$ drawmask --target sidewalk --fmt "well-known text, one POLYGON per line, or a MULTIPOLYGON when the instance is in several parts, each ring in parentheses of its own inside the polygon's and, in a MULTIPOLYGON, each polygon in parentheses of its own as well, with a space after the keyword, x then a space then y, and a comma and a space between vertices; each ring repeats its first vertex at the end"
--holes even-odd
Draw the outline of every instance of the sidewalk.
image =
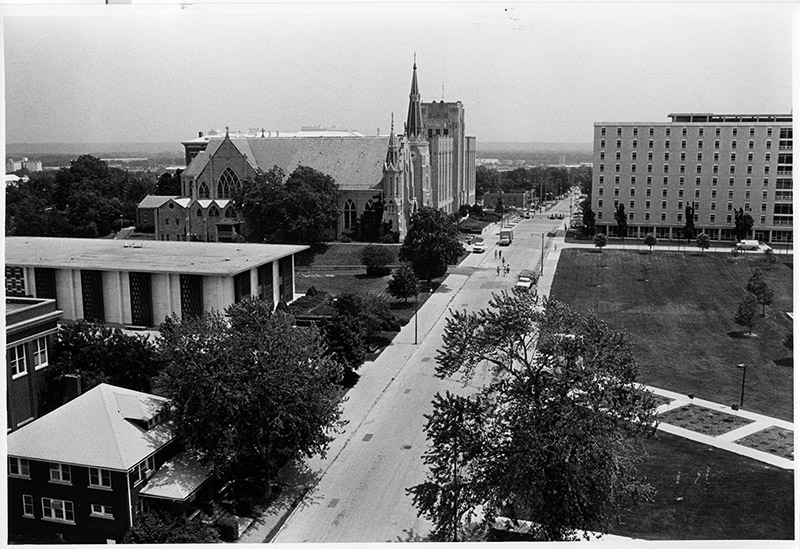
POLYGON ((315 455, 300 465, 292 461, 280 470, 273 483, 283 487, 283 494, 238 538, 238 543, 263 543, 269 541, 291 515, 299 502, 338 457, 384 392, 388 390, 404 367, 419 351, 423 340, 442 315, 448 312, 451 302, 469 278, 464 275, 453 274, 448 276, 418 311, 418 345, 414 345, 415 326, 414 319, 404 326, 391 343, 374 361, 365 363, 357 372, 360 376, 357 386, 346 394, 341 419, 348 422, 332 442, 324 459, 315 455))

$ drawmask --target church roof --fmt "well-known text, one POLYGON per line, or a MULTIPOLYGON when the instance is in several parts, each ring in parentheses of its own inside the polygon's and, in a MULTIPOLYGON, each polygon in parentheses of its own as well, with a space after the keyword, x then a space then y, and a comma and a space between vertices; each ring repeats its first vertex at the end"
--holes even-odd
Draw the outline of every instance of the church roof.
POLYGON ((147 430, 142 423, 156 415, 167 401, 165 398, 101 383, 89 391, 31 423, 7 435, 7 455, 36 460, 87 466, 122 471, 126 471, 153 453, 174 438, 171 425, 164 423, 147 430))
POLYGON ((150 195, 149 195, 148 195, 138 204, 138 208, 157 208, 163 205, 171 200, 178 199, 179 196, 150 195))
MULTIPOLYGON (((340 136, 326 137, 262 137, 230 138, 231 142, 246 156, 254 166, 266 172, 276 165, 289 174, 301 165, 310 167, 333 177, 342 190, 367 190, 380 187, 383 176, 382 170, 387 151, 387 136, 340 136)), ((220 146, 223 138, 210 138, 207 150, 196 157, 183 174, 190 177, 199 175, 208 163, 210 157, 220 146)))

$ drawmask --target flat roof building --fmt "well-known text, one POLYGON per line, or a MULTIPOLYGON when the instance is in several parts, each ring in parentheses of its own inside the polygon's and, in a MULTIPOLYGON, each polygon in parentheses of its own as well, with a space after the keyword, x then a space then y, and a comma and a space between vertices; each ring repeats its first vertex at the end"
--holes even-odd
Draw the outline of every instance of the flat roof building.
POLYGON ((101 321, 114 325, 146 327, 155 326, 174 313, 179 317, 197 316, 213 309, 222 310, 248 296, 255 296, 276 303, 282 300, 288 303, 294 299, 294 255, 308 246, 290 245, 147 241, 29 237, 8 237, 6 241, 6 290, 8 295, 27 296, 54 299, 63 313, 62 319, 67 321, 81 319, 101 321))
POLYGON ((754 225, 748 237, 769 242, 791 242, 793 221, 792 190, 792 116, 779 114, 742 114, 672 113, 666 122, 598 122, 594 124, 593 175, 591 206, 596 213, 597 231, 618 237, 615 212, 618 205, 624 205, 628 227, 626 237, 640 238, 651 231, 660 239, 682 239, 687 214, 693 216, 695 235, 704 232, 713 240, 735 241, 734 215, 740 209, 753 217, 754 225))

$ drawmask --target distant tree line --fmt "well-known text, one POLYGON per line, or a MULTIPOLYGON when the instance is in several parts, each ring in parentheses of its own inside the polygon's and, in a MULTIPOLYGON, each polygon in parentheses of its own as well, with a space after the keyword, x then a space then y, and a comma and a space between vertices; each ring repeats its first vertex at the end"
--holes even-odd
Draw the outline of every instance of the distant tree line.
POLYGON ((477 166, 476 171, 476 193, 479 198, 488 192, 518 192, 533 190, 536 197, 542 196, 546 198, 564 194, 571 186, 580 186, 583 193, 591 194, 592 167, 584 166, 576 168, 558 167, 521 167, 508 171, 501 171, 484 166, 477 166))

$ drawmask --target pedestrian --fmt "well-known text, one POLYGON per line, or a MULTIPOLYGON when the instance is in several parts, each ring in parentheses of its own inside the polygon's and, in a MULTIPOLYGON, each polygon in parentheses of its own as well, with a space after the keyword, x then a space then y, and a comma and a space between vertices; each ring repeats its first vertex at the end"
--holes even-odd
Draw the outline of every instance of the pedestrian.
POLYGON ((500 266, 498 265, 496 269, 497 269, 497 276, 501 275, 500 274, 500 266))
POLYGON ((499 256, 502 260, 502 250, 498 250, 498 258, 499 256))
POLYGON ((494 259, 497 259, 497 250, 495 250, 494 253, 494 259))
POLYGON ((501 261, 504 266, 505 264, 505 258, 501 258, 501 261))

